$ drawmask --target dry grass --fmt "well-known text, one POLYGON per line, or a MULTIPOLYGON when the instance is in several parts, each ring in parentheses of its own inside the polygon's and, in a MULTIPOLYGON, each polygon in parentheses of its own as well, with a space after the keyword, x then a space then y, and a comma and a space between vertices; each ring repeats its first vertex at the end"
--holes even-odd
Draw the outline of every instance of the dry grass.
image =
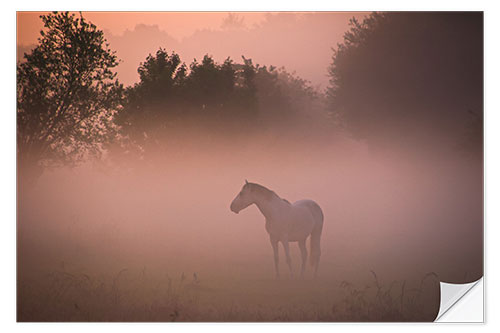
POLYGON ((347 281, 341 282, 341 287, 344 291, 344 297, 340 307, 334 309, 339 309, 337 318, 341 321, 396 321, 400 322, 413 321, 426 321, 433 320, 435 309, 429 304, 429 300, 425 297, 428 291, 424 289, 426 281, 433 278, 437 280, 437 274, 432 272, 427 274, 421 279, 419 287, 410 289, 406 288, 406 281, 399 282, 395 281, 386 286, 380 284, 377 274, 372 270, 373 279, 373 283, 361 289, 355 287, 347 281))
POLYGON ((61 269, 35 281, 18 283, 18 321, 119 322, 166 322, 179 321, 212 322, 261 322, 278 321, 282 322, 389 321, 429 321, 434 319, 436 308, 431 306, 425 296, 428 292, 428 282, 437 276, 433 272, 424 276, 417 288, 408 288, 405 281, 392 283, 387 286, 382 285, 373 271, 371 283, 360 289, 345 280, 339 284, 318 281, 313 283, 309 280, 255 281, 250 280, 239 283, 224 281, 202 281, 195 273, 187 275, 183 273, 174 277, 167 275, 159 277, 148 273, 146 269, 134 271, 123 269, 112 276, 104 277, 92 276, 82 273, 71 273, 61 269))

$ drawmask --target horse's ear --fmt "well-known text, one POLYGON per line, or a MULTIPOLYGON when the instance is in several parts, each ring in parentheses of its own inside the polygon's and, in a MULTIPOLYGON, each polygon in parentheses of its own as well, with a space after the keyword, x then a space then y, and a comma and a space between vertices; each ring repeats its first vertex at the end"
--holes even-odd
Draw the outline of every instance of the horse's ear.
POLYGON ((245 184, 248 184, 248 182, 245 178, 245 184))

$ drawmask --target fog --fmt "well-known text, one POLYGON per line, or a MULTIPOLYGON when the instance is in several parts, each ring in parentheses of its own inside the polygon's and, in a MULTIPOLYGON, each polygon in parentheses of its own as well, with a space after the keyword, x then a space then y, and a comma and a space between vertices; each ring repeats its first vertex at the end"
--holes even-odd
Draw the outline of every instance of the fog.
MULTIPOLYGON (((130 272, 146 272, 157 277, 195 274, 210 287, 226 281, 243 283, 235 290, 253 290, 259 281, 272 281, 274 277, 272 252, 263 217, 254 205, 236 215, 229 210, 229 204, 241 189, 245 179, 265 186, 292 202, 306 197, 318 202, 325 215, 319 280, 335 289, 343 281, 363 286, 372 280, 370 269, 385 283, 405 280, 417 284, 426 273, 435 272, 441 281, 460 283, 474 281, 482 275, 482 182, 481 164, 458 154, 437 154, 428 149, 426 155, 417 155, 409 151, 376 152, 340 135, 332 136, 329 141, 311 140, 293 142, 290 138, 257 137, 235 143, 221 142, 207 146, 202 135, 171 150, 170 156, 158 156, 152 163, 127 161, 126 168, 87 164, 75 169, 56 169, 45 173, 30 193, 20 193, 18 215, 18 278, 23 282, 33 281, 54 271, 78 272, 93 276, 113 276, 125 268, 130 272)), ((295 243, 292 247, 292 258, 295 271, 299 271, 300 255, 295 243)), ((281 247, 281 272, 288 281, 281 247)), ((228 296, 234 302, 241 300, 238 291, 228 296)), ((310 286, 312 276, 310 269, 303 285, 310 286)))
POLYGON ((118 68, 119 80, 128 85, 138 82, 137 67, 149 54, 153 54, 161 47, 177 52, 183 61, 190 64, 195 58, 199 60, 206 54, 212 55, 217 61, 221 62, 230 57, 237 62, 241 62, 241 55, 252 59, 255 63, 282 66, 317 85, 326 87, 329 79, 325 72, 331 61, 331 47, 342 41, 343 34, 348 26, 349 19, 353 17, 362 18, 366 13, 336 12, 308 13, 285 13, 266 13, 260 22, 251 24, 244 20, 250 14, 236 13, 222 21, 220 27, 201 27, 191 34, 181 38, 169 30, 165 30, 157 25, 144 22, 136 25, 134 29, 128 29, 122 34, 114 33, 110 30, 106 31, 106 37, 122 62, 118 68))
MULTIPOLYGON (((439 282, 464 283, 475 281, 483 275, 483 94, 482 13, 372 13, 365 21, 346 24, 353 13, 272 13, 250 26, 241 17, 229 14, 217 29, 193 24, 182 38, 164 30, 164 25, 137 22, 134 29, 119 33, 105 29, 104 36, 123 61, 117 66, 110 52, 102 81, 113 81, 112 67, 125 87, 116 82, 102 87, 88 78, 99 69, 91 68, 77 79, 63 70, 54 76, 52 71, 74 65, 84 68, 95 58, 73 57, 78 52, 103 47, 101 38, 95 44, 67 45, 64 39, 47 42, 18 66, 17 307, 20 321, 434 321, 439 307, 439 282), (305 277, 290 277, 280 244, 281 279, 275 278, 273 253, 263 216, 254 204, 236 215, 228 208, 247 180, 264 186, 290 202, 308 198, 320 204, 324 217, 318 278, 309 266, 305 277)), ((293 271, 299 273, 301 254, 295 242, 291 246, 293 271)), ((77 28, 72 16, 59 16, 77 28)), ((31 49, 18 40, 18 51, 31 49)), ((118 21, 120 14, 108 13, 118 21)))
MULTIPOLYGON (((290 72, 294 71, 302 77, 323 88, 327 86, 329 78, 325 72, 331 61, 331 48, 341 41, 350 18, 355 17, 361 19, 368 13, 358 12, 316 12, 296 13, 292 12, 268 13, 188 13, 107 13, 89 12, 84 15, 104 29, 105 37, 121 61, 117 69, 119 81, 126 85, 131 85, 139 81, 137 70, 140 63, 144 61, 149 54, 153 54, 161 47, 170 52, 175 51, 187 65, 195 59, 199 60, 207 53, 220 63, 229 57, 239 63, 242 56, 253 59, 255 63, 287 67, 290 72), (117 27, 124 24, 128 26, 124 30, 117 27)), ((23 55, 35 46, 36 37, 29 34, 42 28, 37 13, 19 13, 17 56, 17 60, 23 60, 23 55), (31 25, 37 26, 29 29, 31 25)))

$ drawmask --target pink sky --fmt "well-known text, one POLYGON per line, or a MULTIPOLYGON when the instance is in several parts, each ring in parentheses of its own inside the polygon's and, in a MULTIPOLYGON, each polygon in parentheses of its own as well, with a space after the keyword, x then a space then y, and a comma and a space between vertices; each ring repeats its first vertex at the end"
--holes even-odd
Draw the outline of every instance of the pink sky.
MULTIPOLYGON (((176 38, 184 38, 195 32, 197 29, 210 28, 214 29, 219 28, 223 20, 227 16, 227 12, 83 12, 84 17, 91 21, 103 30, 107 30, 116 35, 121 35, 127 30, 133 30, 137 24, 158 25, 161 30, 167 31, 176 38)), ((18 44, 24 44, 24 45, 36 43, 39 36, 39 31, 43 26, 39 16, 47 12, 17 12, 18 44)), ((260 21, 264 18, 265 13, 259 12, 242 12, 237 14, 245 19, 246 24, 251 25, 260 21)))
MULTIPOLYGON (((331 62, 332 48, 342 41, 342 36, 348 28, 348 20, 354 16, 361 18, 366 14, 359 12, 281 12, 277 13, 259 12, 240 12, 234 13, 241 25, 223 25, 224 21, 229 17, 229 12, 83 12, 83 16, 103 30, 108 41, 122 62, 117 69, 119 78, 126 86, 138 81, 137 69, 139 65, 150 53, 155 53, 160 46, 170 52, 174 51, 178 53, 183 61, 189 64, 195 58, 200 59, 206 54, 212 55, 216 61, 222 61, 229 56, 236 62, 241 62, 242 55, 262 65, 284 66, 288 70, 324 88, 328 85, 327 68, 331 62)), ((17 12, 17 40, 19 56, 29 51, 30 46, 36 44, 39 33, 43 26, 39 17, 42 12, 17 12)))

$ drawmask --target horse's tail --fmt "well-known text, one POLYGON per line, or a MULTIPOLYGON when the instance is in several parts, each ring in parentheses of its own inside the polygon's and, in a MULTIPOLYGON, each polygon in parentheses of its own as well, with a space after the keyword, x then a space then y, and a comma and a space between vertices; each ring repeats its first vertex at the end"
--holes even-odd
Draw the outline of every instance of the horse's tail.
POLYGON ((311 266, 318 266, 319 260, 321 253, 320 245, 320 241, 323 225, 324 216, 322 211, 318 204, 313 201, 308 202, 308 206, 314 218, 315 223, 311 234, 310 243, 310 262, 311 266))

